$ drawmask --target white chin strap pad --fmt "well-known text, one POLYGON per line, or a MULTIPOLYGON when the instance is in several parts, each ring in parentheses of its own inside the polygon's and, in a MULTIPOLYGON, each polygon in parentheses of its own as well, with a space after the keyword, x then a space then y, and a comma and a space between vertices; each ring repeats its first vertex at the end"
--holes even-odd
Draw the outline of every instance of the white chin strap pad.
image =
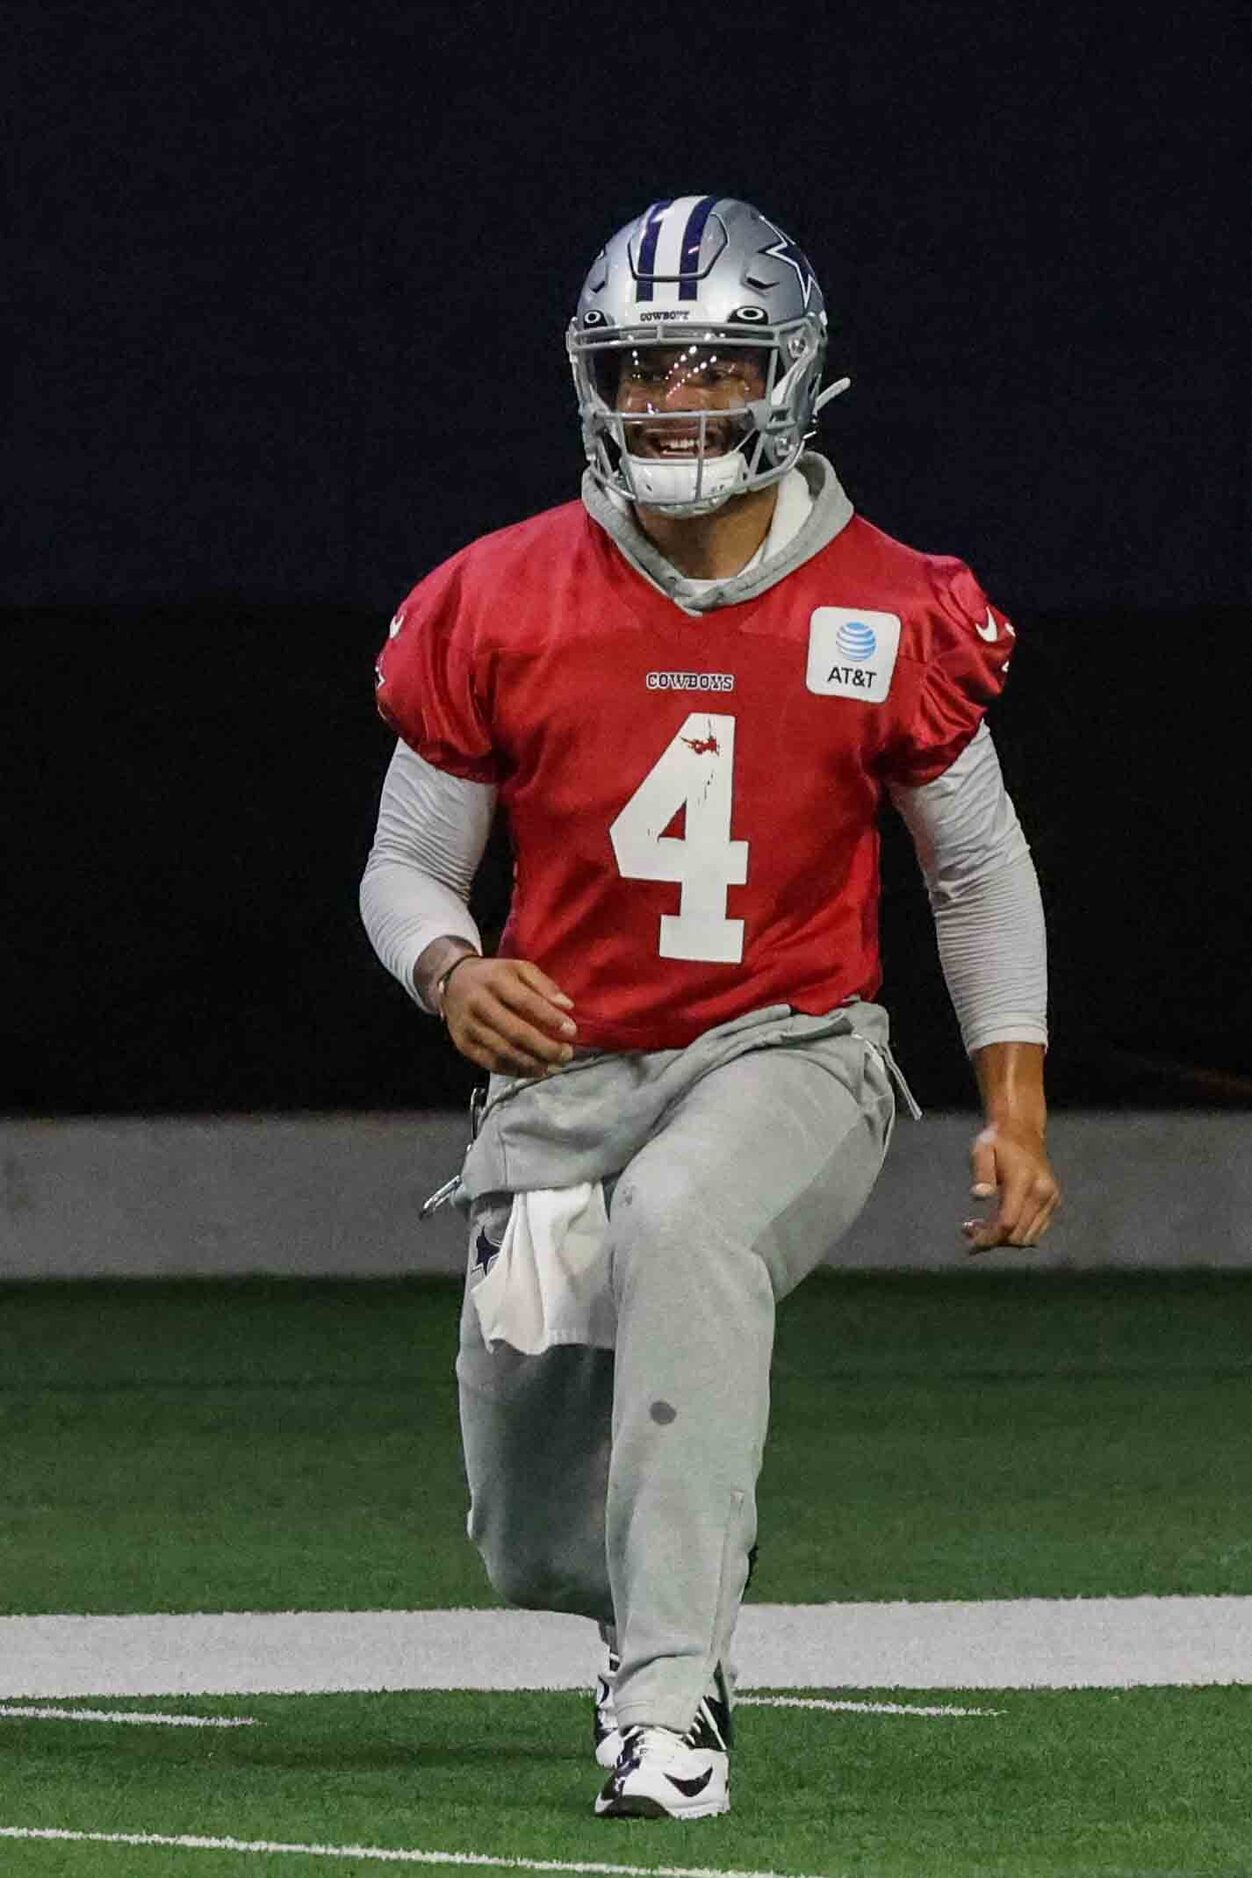
POLYGON ((724 454, 689 460, 666 460, 628 455, 629 476, 635 501, 659 507, 682 507, 692 504, 716 506, 728 499, 747 481, 747 464, 742 452, 736 449, 724 454))

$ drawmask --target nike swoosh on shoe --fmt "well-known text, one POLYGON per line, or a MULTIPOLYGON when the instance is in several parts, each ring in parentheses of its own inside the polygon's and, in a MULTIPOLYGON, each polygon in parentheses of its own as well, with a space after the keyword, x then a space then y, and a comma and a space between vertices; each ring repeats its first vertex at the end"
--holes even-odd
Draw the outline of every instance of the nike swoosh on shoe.
POLYGON ((666 1774, 665 1778, 677 1790, 688 1798, 695 1798, 707 1787, 712 1777, 712 1769, 707 1769, 703 1775, 690 1779, 685 1779, 666 1774))

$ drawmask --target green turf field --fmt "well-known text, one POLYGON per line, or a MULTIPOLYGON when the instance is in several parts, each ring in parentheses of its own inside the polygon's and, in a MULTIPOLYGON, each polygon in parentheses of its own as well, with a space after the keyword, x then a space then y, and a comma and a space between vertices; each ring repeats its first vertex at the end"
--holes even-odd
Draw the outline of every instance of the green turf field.
MULTIPOLYGON (((1063 1878, 1086 1874, 1242 1873, 1251 1868, 1247 1764, 1252 1691, 1006 1692, 993 1702, 1001 1716, 933 1724, 870 1716, 816 1716, 754 1709, 742 1716, 731 1816, 686 1824, 588 1819, 596 1772, 584 1750, 585 1708, 573 1694, 444 1694, 239 1700, 198 1706, 253 1715, 263 1726, 220 1736, 48 1723, 12 1723, 6 1741, 2 1824, 65 1825, 292 1842, 407 1847, 508 1857, 890 1878, 981 1878, 987 1873, 1063 1878)), ((383 1866, 164 1848, 121 1850, 0 1842, 0 1870, 22 1874, 253 1875, 381 1870, 383 1866)))
MULTIPOLYGON (((761 1490, 761 1559, 752 1595, 766 1601, 1252 1591, 1252 1279, 1241 1276, 1125 1277, 990 1276, 973 1270, 942 1278, 815 1277, 780 1312, 772 1433, 761 1490)), ((458 1293, 450 1283, 0 1287, 0 1423, 5 1451, 0 1609, 97 1612, 310 1608, 431 1608, 493 1601, 465 1536, 452 1370, 458 1293)))
MULTIPOLYGON (((731 1818, 683 1826, 593 1821, 584 1706, 572 1693, 429 1693, 175 1699, 108 1706, 255 1717, 251 1729, 203 1731, 0 1717, 0 1826, 436 1851, 491 1857, 888 1878, 1252 1873, 1251 1689, 1206 1688, 898 1694, 902 1704, 967 1701, 999 1715, 934 1719, 755 1708, 742 1711, 731 1818)), ((773 1430, 761 1493, 762 1553, 752 1597, 768 1602, 1252 1592, 1252 1280, 1239 1275, 1007 1276, 968 1270, 937 1278, 817 1277, 783 1308, 780 1323, 773 1430)), ((0 1287, 0 1602, 7 1613, 431 1608, 492 1602, 464 1533, 452 1377, 457 1291, 447 1284, 277 1284, 0 1287)), ((256 1874, 385 1869, 373 1858, 0 1839, 0 1874, 256 1874)))

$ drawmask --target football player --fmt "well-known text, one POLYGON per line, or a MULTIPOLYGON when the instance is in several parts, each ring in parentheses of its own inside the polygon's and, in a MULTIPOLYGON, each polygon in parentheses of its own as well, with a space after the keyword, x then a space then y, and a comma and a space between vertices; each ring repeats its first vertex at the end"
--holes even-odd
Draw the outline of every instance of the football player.
POLYGON ((1045 944, 1036 874, 983 720, 1009 669, 1015 630, 959 560, 914 551, 856 514, 829 461, 808 446, 818 408, 848 381, 821 387, 828 337, 824 298, 805 254, 750 204, 704 194, 659 201, 615 235, 591 266, 567 334, 587 462, 580 498, 472 543, 420 582, 402 603, 379 661, 379 708, 399 735, 362 890, 363 917, 381 959, 469 1060, 490 1072, 487 1109, 455 1193, 470 1215, 471 1251, 458 1365, 472 1535, 504 1600, 596 1619, 609 1653, 597 1700, 598 1814, 698 1818, 729 1808, 731 1639, 753 1552, 776 1302, 818 1265, 865 1203, 885 1155, 900 1087, 878 991, 879 813, 888 798, 906 818, 930 892, 943 968, 986 1111, 972 1150, 973 1193, 996 1204, 964 1227, 970 1249, 1037 1244, 1059 1200, 1044 1144, 1045 944), (511 913, 496 957, 486 957, 466 902, 497 802, 507 807, 516 861, 511 913))

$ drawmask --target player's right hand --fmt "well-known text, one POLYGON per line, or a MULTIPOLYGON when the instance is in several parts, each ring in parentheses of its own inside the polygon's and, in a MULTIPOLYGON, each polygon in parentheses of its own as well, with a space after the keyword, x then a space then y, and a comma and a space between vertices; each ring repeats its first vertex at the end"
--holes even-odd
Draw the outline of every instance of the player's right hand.
POLYGON ((572 1058, 576 1025, 568 1015, 573 1003, 534 963, 512 959, 468 957, 447 980, 442 1012, 454 1045, 467 1059, 492 1072, 521 1077, 537 1077, 561 1066, 572 1058))

